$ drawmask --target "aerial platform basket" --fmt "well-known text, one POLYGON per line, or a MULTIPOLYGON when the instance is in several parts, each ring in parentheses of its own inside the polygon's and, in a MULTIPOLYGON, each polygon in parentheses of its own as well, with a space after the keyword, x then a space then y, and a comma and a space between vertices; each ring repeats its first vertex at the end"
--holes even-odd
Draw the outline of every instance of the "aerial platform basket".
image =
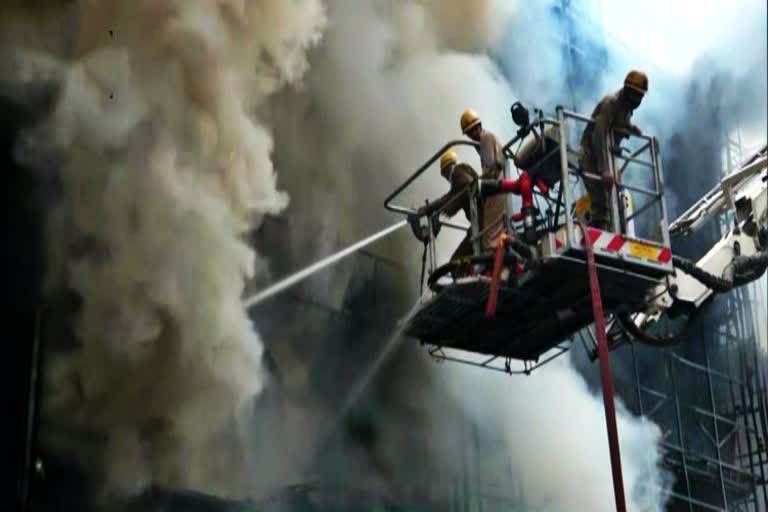
MULTIPOLYGON (((470 274, 452 279, 443 277, 422 296, 415 312, 405 323, 405 333, 430 346, 431 355, 450 360, 458 359, 447 355, 446 348, 487 357, 478 364, 484 366, 497 359, 505 361, 505 370, 510 371, 509 360, 523 360, 527 372, 535 361, 551 359, 552 349, 558 355, 568 349, 563 342, 594 321, 582 234, 575 224, 580 213, 576 198, 582 174, 578 166, 579 152, 569 138, 574 125, 586 126, 591 119, 559 108, 555 120, 538 116, 503 147, 510 161, 526 165, 528 173, 545 181, 550 188, 548 196, 537 194, 536 240, 527 240, 525 251, 509 250, 519 257, 522 251, 533 256, 523 264, 506 264, 498 282, 493 287, 493 256, 481 253, 476 243, 470 274), (494 315, 487 314, 491 294, 495 302, 494 315), (511 148, 519 142, 520 147, 515 154, 511 148)), ((648 296, 674 272, 664 205, 661 169, 654 139, 646 136, 631 136, 628 153, 613 152, 609 159, 610 172, 625 174, 624 185, 614 188, 611 199, 611 230, 587 229, 594 251, 605 311, 641 311, 646 305, 648 296), (634 210, 624 199, 631 194, 647 199, 634 210)), ((432 277, 439 268, 435 248, 436 223, 456 229, 470 230, 475 240, 482 235, 474 207, 469 227, 440 221, 435 217, 425 219, 424 232, 426 273, 432 277)), ((457 144, 473 145, 465 141, 455 141, 444 146, 386 200, 385 206, 392 211, 413 215, 416 210, 392 204, 392 200, 439 158, 443 151, 457 144)), ((522 244, 521 226, 509 221, 506 230, 522 244)), ((482 200, 481 187, 473 187, 467 193, 479 204, 482 200)), ((513 219, 513 211, 507 211, 507 219, 513 219)))
MULTIPOLYGON (((453 348, 477 353, 522 360, 536 360, 555 345, 594 321, 585 266, 585 256, 582 247, 562 247, 543 258, 534 270, 524 272, 512 280, 501 284, 494 318, 488 318, 485 312, 491 286, 491 276, 479 275, 457 279, 426 299, 405 327, 405 332, 429 345, 453 348)), ((667 249, 644 242, 637 242, 623 237, 623 244, 648 257, 625 254, 617 250, 600 249, 594 245, 604 307, 608 311, 621 307, 635 311, 643 309, 647 296, 671 271, 671 255, 667 249)), ((617 236, 610 233, 590 228, 593 241, 617 236)))

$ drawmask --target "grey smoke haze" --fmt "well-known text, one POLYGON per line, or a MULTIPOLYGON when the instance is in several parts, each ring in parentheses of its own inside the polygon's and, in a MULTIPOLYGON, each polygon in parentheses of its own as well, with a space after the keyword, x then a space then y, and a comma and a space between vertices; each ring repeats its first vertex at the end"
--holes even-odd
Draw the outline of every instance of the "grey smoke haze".
MULTIPOLYGON (((475 81, 491 79, 480 96, 462 96, 453 109, 457 113, 469 105, 481 111, 492 129, 503 135, 509 135, 510 125, 504 114, 512 99, 523 98, 549 108, 564 101, 563 97, 573 93, 579 108, 589 110, 603 93, 616 90, 628 69, 646 64, 640 56, 633 58, 618 51, 594 58, 603 62, 602 81, 577 76, 580 70, 572 70, 572 83, 564 84, 563 56, 558 42, 537 37, 542 32, 557 31, 561 26, 547 5, 536 4, 513 12, 518 16, 499 20, 507 30, 491 52, 491 60, 478 56, 468 58, 469 62, 482 63, 481 69, 458 67, 466 56, 453 56, 443 46, 439 59, 422 49, 409 57, 406 44, 400 43, 382 72, 377 64, 386 46, 377 43, 373 52, 358 50, 377 40, 380 24, 359 23, 347 31, 333 14, 338 32, 327 35, 331 41, 336 37, 345 42, 336 51, 342 62, 328 71, 337 77, 344 76, 345 94, 332 96, 330 118, 336 120, 333 112, 365 112, 356 116, 342 116, 355 143, 347 158, 336 158, 332 167, 335 171, 355 162, 353 171, 342 174, 349 179, 358 179, 357 168, 378 169, 386 167, 384 162, 409 154, 415 139, 424 137, 424 118, 446 120, 429 127, 428 134, 445 134, 422 151, 427 156, 439 143, 456 136, 451 127, 456 121, 445 113, 448 102, 435 101, 444 91, 439 87, 431 89, 429 98, 418 95, 419 70, 430 69, 430 77, 441 76, 429 67, 429 62, 451 62, 451 72, 462 85, 454 87, 473 89, 475 81), (412 101, 402 102, 402 83, 413 90, 406 97, 412 101), (392 76, 397 76, 398 58, 400 67, 409 71, 393 83, 392 76), (418 104, 423 106, 424 116, 413 115, 411 110, 418 104), (368 78, 367 87, 360 87, 360 74, 368 78), (476 106, 490 100, 491 111, 476 106), (384 97, 385 108, 377 108, 384 97), (358 52, 366 59, 354 59, 358 52), (499 90, 499 94, 490 94, 488 90, 499 90), (500 80, 500 70, 507 80, 500 80), (373 138, 368 144, 363 138, 373 138), (410 68, 409 62, 419 63, 410 68)), ((750 74, 742 74, 738 80, 740 88, 727 84, 718 91, 706 94, 718 74, 736 72, 739 67, 730 62, 721 70, 716 66, 691 77, 668 77, 652 72, 653 91, 636 118, 647 131, 661 137, 663 155, 677 165, 665 165, 668 175, 673 172, 680 181, 671 186, 672 213, 678 204, 693 200, 715 183, 718 171, 720 135, 712 135, 722 130, 718 113, 732 106, 756 105, 759 113, 764 102, 763 74, 754 72, 766 68, 758 51, 750 74), (684 133, 684 143, 675 145, 671 139, 676 132, 684 133), (689 194, 691 176, 701 190, 689 194), (677 194, 685 196, 678 201, 677 194)), ((373 177, 364 174, 361 200, 367 204, 370 180, 374 180, 375 188, 391 179, 392 172, 375 172, 373 177)), ((324 136, 340 140, 336 147, 348 144, 347 132, 334 132, 333 122, 324 136)), ((317 98, 314 107, 326 113, 330 103, 317 98)), ((365 19, 360 12, 364 7, 358 6, 358 11, 346 12, 351 19, 365 19)), ((347 222, 359 222, 367 214, 356 210, 354 220, 343 218, 347 222)), ((333 43, 326 40, 325 50, 333 56, 333 43)), ((536 397, 544 410, 547 400, 543 394, 536 397)), ((394 379, 388 374, 381 377, 381 386, 394 379)), ((381 428, 381 436, 398 435, 381 428)), ((310 71, 309 84, 318 76, 310 71)), ((330 69, 321 63, 315 70, 330 69)), ((390 403, 384 406, 390 410, 398 408, 390 403)), ((765 122, 758 113, 753 120, 765 122)), ((324 82, 337 85, 329 76, 324 82)), ((395 174, 404 166, 395 164, 395 174)))
MULTIPOLYGON (((322 222, 324 239, 353 238, 387 222, 377 207, 388 190, 405 177, 445 141, 459 137, 458 116, 468 106, 480 111, 488 127, 507 139, 515 129, 508 119, 508 107, 517 95, 489 56, 464 52, 432 37, 417 5, 404 3, 410 16, 404 17, 395 9, 375 9, 375 2, 358 2, 353 7, 337 1, 329 7, 330 26, 319 49, 312 55, 305 88, 283 99, 302 114, 285 115, 282 103, 269 106, 276 128, 276 160, 287 190, 291 190, 293 181, 307 178, 295 164, 303 164, 308 173, 321 173, 320 184, 332 183, 330 197, 308 198, 309 204, 294 199, 286 214, 308 219, 317 211, 340 215, 335 223, 322 222), (337 192, 354 190, 351 198, 337 192), (311 148, 305 153, 294 150, 299 148, 311 148), (305 218, 298 211, 305 206, 305 218)), ((519 380, 485 381, 495 377, 446 366, 437 370, 420 354, 407 345, 380 374, 360 407, 372 411, 371 433, 360 443, 376 461, 370 467, 373 473, 384 471, 391 490, 405 486, 412 475, 412 453, 407 444, 408 435, 431 437, 424 465, 435 469, 459 465, 458 445, 470 442, 464 432, 477 423, 504 439, 498 449, 514 467, 522 488, 516 497, 531 504, 563 511, 580 505, 595 510, 610 510, 613 498, 609 487, 596 488, 594 495, 578 494, 572 486, 575 474, 583 474, 584 481, 604 479, 609 465, 592 464, 586 453, 605 453, 604 420, 598 412, 600 403, 569 364, 558 365, 535 379, 542 384, 518 393, 519 380), (584 405, 592 412, 575 412, 573 438, 564 437, 565 424, 556 421, 550 431, 542 426, 563 400, 584 405), (542 435, 530 447, 537 452, 534 465, 521 445, 534 430, 542 435), (545 469, 554 466, 569 468, 557 475, 545 469), (544 442, 549 437, 563 439, 563 446, 544 442), (548 380, 561 380, 563 386, 547 386, 548 380)), ((658 430, 623 413, 628 486, 635 504, 640 510, 657 510, 663 500, 658 492, 638 486, 639 480, 664 485, 653 447, 659 435, 658 430)), ((415 205, 424 194, 437 195, 442 188, 438 177, 430 176, 423 187, 409 198, 415 205)), ((314 284, 324 294, 329 283, 343 287, 347 275, 331 273, 314 284)), ((410 254, 414 264, 417 256, 407 240, 399 247, 387 247, 386 254, 410 254)), ((342 339, 328 345, 335 358, 345 358, 342 339)), ((515 17, 494 20, 503 27, 515 27, 515 17)), ((527 16, 527 7, 504 11, 527 16)), ((301 232, 292 235, 303 248, 301 232)), ((473 163, 476 157, 470 153, 461 153, 473 163)), ((378 343, 368 339, 373 354, 378 343)), ((456 242, 449 239, 443 241, 446 248, 456 242)), ((554 93, 545 100, 555 103, 554 93)), ((298 343, 312 345, 311 338, 298 343)))
POLYGON ((58 177, 62 185, 62 199, 51 211, 48 239, 50 248, 49 291, 70 290, 80 301, 73 324, 74 346, 50 352, 47 360, 42 438, 49 450, 75 458, 99 482, 103 496, 133 494, 150 484, 197 488, 226 495, 252 493, 251 478, 233 479, 248 463, 238 431, 248 411, 248 403, 263 390, 267 377, 262 367, 262 344, 240 302, 245 282, 265 267, 243 238, 264 213, 278 214, 287 204, 287 196, 278 190, 270 156, 272 141, 268 130, 252 112, 282 85, 299 80, 306 68, 305 50, 317 42, 326 18, 320 2, 221 2, 97 2, 83 10, 74 61, 59 63, 63 71, 61 94, 48 122, 25 134, 22 150, 48 150, 64 155, 58 177))
MULTIPOLYGON (((487 126, 505 139, 514 132, 507 107, 518 98, 550 109, 570 93, 593 100, 618 86, 630 62, 609 59, 603 82, 572 79, 566 88, 561 47, 549 34, 563 30, 547 2, 403 0, 387 4, 372 0, 219 2, 138 2, 135 7, 100 2, 116 12, 115 41, 106 38, 103 19, 83 54, 67 71, 65 90, 51 125, 58 147, 70 157, 61 172, 66 202, 53 214, 52 256, 59 257, 50 286, 74 289, 84 302, 77 318, 78 349, 51 361, 47 415, 51 446, 108 475, 107 489, 131 493, 152 482, 251 498, 306 477, 307 466, 330 473, 334 463, 356 468, 344 476, 395 495, 412 492, 419 468, 408 443, 413 435, 430 440, 418 461, 441 469, 457 467, 467 428, 479 424, 502 440, 500 458, 513 464, 522 501, 553 510, 611 510, 612 496, 608 480, 608 461, 600 402, 569 362, 560 363, 529 379, 506 379, 450 366, 436 367, 410 339, 376 378, 346 428, 326 461, 315 461, 317 427, 335 421, 338 403, 386 340, 391 311, 366 312, 367 296, 357 289, 355 266, 341 266, 310 281, 299 292, 335 306, 351 299, 351 313, 364 319, 343 332, 332 331, 328 320, 304 316, 300 306, 283 313, 295 330, 264 340, 281 375, 280 407, 261 404, 271 387, 261 361, 261 341, 239 304, 245 278, 264 278, 266 263, 305 263, 392 221, 380 206, 385 194, 447 140, 459 137, 458 117, 466 107, 479 110, 487 126), (242 240, 265 213, 276 215, 289 227, 285 246, 258 246, 259 257, 242 240), (73 255, 69 246, 85 237, 89 251, 73 255), (104 102, 105 92, 113 90, 118 101, 104 102), (100 441, 81 441, 84 431, 100 441)), ((655 449, 659 429, 619 409, 626 482, 636 510, 661 510, 664 497, 641 483, 665 484, 655 449)), ((415 285, 418 246, 404 235, 375 248, 380 255, 408 262, 408 272, 396 274, 383 299, 406 309, 415 285)), ((670 135, 684 128, 690 116, 674 98, 658 92, 647 105, 650 130, 670 135)), ((413 205, 442 192, 445 185, 435 173, 408 197, 413 205)), ((456 482, 423 482, 449 495, 456 482)), ((708 94, 691 85, 694 109, 708 94)), ((444 235, 440 253, 446 255, 457 239, 444 235)), ((270 321, 255 311, 256 330, 270 321)), ((476 164, 476 155, 462 151, 461 156, 476 164)))

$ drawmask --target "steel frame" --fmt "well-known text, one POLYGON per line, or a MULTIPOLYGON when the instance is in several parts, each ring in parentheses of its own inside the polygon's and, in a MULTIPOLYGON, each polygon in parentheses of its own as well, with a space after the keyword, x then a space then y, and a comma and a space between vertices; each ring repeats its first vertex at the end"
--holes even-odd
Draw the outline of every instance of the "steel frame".
POLYGON ((428 345, 428 354, 438 362, 451 362, 460 363, 479 368, 502 372, 511 375, 530 375, 533 371, 558 358, 570 350, 571 341, 563 341, 544 354, 542 359, 540 358, 534 361, 521 361, 506 357, 488 355, 482 356, 465 352, 460 350, 434 345, 428 345), (523 369, 518 369, 521 363, 523 369))
MULTIPOLYGON (((688 345, 665 350, 659 361, 661 374, 668 376, 668 381, 649 383, 639 370, 637 348, 631 343, 631 354, 634 370, 635 412, 658 423, 667 436, 674 432, 678 440, 662 442, 665 466, 674 472, 679 483, 675 489, 665 490, 671 501, 671 510, 725 510, 762 511, 768 502, 768 465, 766 399, 765 367, 759 356, 758 342, 754 335, 747 290, 738 290, 725 298, 727 310, 718 323, 702 322, 699 326, 699 335, 688 341, 702 349, 704 361, 695 361, 683 355, 688 345), (684 371, 706 380, 706 405, 702 406, 689 391, 680 388, 681 375, 684 371), (718 491, 706 497, 701 497, 701 487, 694 484, 692 473, 701 479, 706 478, 718 491), (659 414, 665 406, 673 406, 674 414, 664 418, 659 414)), ((684 380, 690 384, 693 379, 689 377, 684 380)))
MULTIPOLYGON (((560 142, 547 152, 547 158, 559 152, 560 160, 560 179, 556 186, 555 213, 551 213, 552 198, 535 192, 537 209, 540 196, 545 199, 549 208, 544 221, 549 232, 556 232, 561 226, 565 227, 565 247, 581 247, 572 218, 576 200, 575 190, 582 173, 569 162, 569 156, 578 157, 580 153, 569 141, 569 124, 585 126, 592 122, 591 118, 558 106, 554 118, 546 117, 540 110, 530 124, 504 145, 502 151, 509 161, 514 162, 513 146, 522 144, 531 131, 536 137, 543 136, 546 127, 555 127, 560 142), (536 136, 537 128, 542 133, 536 136)), ((652 188, 636 185, 622 184, 611 191, 612 229, 614 233, 627 233, 627 223, 645 214, 653 207, 658 208, 660 222, 661 240, 645 240, 669 248, 669 235, 666 206, 663 200, 663 181, 661 163, 657 149, 658 145, 654 136, 628 134, 629 139, 638 139, 643 142, 627 156, 616 150, 605 156, 611 173, 615 176, 625 171, 631 163, 650 170, 652 188), (648 197, 648 201, 628 216, 619 207, 619 194, 627 190, 648 197)), ((385 199, 384 207, 391 212, 408 215, 417 213, 413 207, 395 204, 395 200, 450 148, 457 146, 479 147, 477 143, 465 140, 454 140, 446 143, 427 160, 385 199)), ((471 232, 474 252, 476 256, 481 253, 479 241, 483 233, 479 229, 475 202, 470 200, 470 227, 440 220, 439 224, 454 229, 471 232)), ((430 235, 425 242, 428 256, 423 273, 430 275, 438 266, 435 247, 436 230, 432 218, 428 218, 426 228, 430 235)), ((467 191, 472 197, 479 193, 476 186, 467 191)), ((609 135, 607 142, 610 148, 614 147, 613 135, 609 135)), ((511 219, 511 211, 506 217, 511 219)), ((535 166, 528 171, 535 170, 535 166)))
MULTIPOLYGON (((675 473, 678 483, 674 489, 663 490, 669 497, 671 510, 737 510, 747 512, 758 512, 768 509, 768 399, 767 395, 765 345, 757 336, 758 319, 754 317, 757 285, 753 283, 719 298, 715 305, 722 308, 715 319, 713 315, 698 324, 698 334, 687 339, 682 345, 666 350, 655 361, 666 378, 652 382, 639 370, 638 348, 631 344, 631 356, 634 372, 635 412, 656 422, 668 436, 674 433, 678 440, 662 442, 665 466, 675 473), (699 397, 681 386, 681 382, 689 383, 704 380, 699 397), (674 413, 662 418, 664 406, 673 408, 674 413), (709 482, 708 489, 696 480, 709 482), (699 360, 690 354, 699 351, 699 360), (686 379, 680 378, 683 372, 689 373, 686 379)), ((741 154, 732 141, 727 138, 723 170, 726 175, 741 154)), ((731 221, 727 209, 717 221, 722 233, 730 228, 731 221)))

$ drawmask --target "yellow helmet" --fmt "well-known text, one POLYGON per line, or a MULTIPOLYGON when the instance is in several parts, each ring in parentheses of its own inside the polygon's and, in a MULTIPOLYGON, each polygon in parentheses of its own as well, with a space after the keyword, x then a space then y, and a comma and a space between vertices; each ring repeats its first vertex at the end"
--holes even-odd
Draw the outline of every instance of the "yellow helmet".
POLYGON ((465 134, 469 131, 476 126, 481 123, 480 118, 476 112, 472 110, 466 110, 461 117, 461 125, 462 133, 465 134))
POLYGON ((646 94, 648 89, 648 80, 647 75, 643 72, 639 70, 631 70, 626 76, 624 83, 624 86, 634 90, 642 94, 646 94))
POLYGON ((444 170, 447 166, 451 165, 456 164, 457 160, 457 155, 453 150, 448 150, 441 155, 440 164, 440 171, 444 170))

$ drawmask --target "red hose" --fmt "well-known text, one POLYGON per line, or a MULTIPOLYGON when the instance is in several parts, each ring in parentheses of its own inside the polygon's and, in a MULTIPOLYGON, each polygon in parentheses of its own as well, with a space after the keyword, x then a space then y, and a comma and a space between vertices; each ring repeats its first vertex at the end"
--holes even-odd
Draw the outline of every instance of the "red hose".
POLYGON ((606 423, 608 438, 616 507, 617 512, 626 512, 626 506, 616 416, 614 398, 614 391, 606 333, 605 322, 592 242, 586 224, 578 220, 578 224, 581 229, 586 253, 588 271, 598 347, 606 423))
POLYGON ((487 318, 491 319, 495 318, 496 308, 497 304, 501 273, 503 265, 504 250, 506 242, 506 234, 502 233, 498 238, 492 274, 492 278, 489 293, 485 314, 487 318))

